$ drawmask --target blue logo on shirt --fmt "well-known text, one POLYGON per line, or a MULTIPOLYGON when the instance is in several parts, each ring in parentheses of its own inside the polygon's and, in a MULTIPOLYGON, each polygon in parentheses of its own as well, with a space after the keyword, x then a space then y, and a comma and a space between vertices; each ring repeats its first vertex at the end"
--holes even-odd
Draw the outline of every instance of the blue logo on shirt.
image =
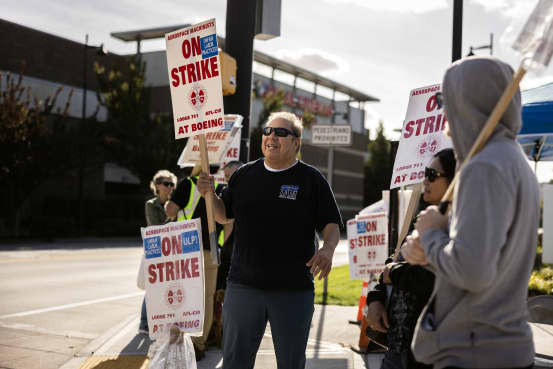
POLYGON ((357 233, 360 234, 365 233, 366 231, 366 222, 364 221, 358 221, 357 224, 357 233))
POLYGON ((200 245, 199 238, 197 230, 192 230, 194 231, 184 232, 181 234, 182 242, 182 252, 183 254, 201 250, 200 249, 200 245))
POLYGON ((145 238, 143 242, 146 259, 161 257, 161 240, 160 236, 155 236, 157 237, 145 238))
POLYGON ((299 186, 295 185, 282 185, 280 191, 279 198, 287 199, 296 200, 297 195, 299 188, 299 186))
POLYGON ((202 54, 202 59, 206 59, 211 57, 213 56, 217 56, 218 54, 217 38, 215 34, 208 35, 208 36, 200 38, 202 54))

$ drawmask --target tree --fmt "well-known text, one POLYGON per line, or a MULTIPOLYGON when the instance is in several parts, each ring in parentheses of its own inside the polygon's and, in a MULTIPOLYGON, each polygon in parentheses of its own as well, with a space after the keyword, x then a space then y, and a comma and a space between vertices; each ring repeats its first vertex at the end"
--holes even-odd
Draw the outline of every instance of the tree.
POLYGON ((315 114, 311 111, 307 109, 306 108, 303 112, 302 117, 302 121, 303 127, 308 129, 311 128, 311 127, 316 120, 316 118, 315 114))
POLYGON ((7 209, 12 218, 7 220, 14 237, 20 237, 20 228, 22 205, 37 187, 49 179, 60 175, 70 169, 75 167, 76 162, 71 154, 74 147, 74 137, 65 120, 70 103, 72 91, 70 93, 63 112, 59 109, 53 112, 58 97, 63 87, 58 88, 53 96, 49 96, 43 101, 39 101, 37 97, 33 95, 31 88, 23 85, 23 66, 17 80, 8 73, 4 75, 0 74, 0 185, 7 190, 7 209))
POLYGON ((177 170, 176 161, 187 140, 175 141, 173 120, 171 115, 165 115, 158 113, 151 114, 151 89, 145 85, 144 75, 145 65, 138 56, 131 56, 122 68, 114 67, 108 71, 105 67, 95 63, 94 67, 99 84, 98 97, 100 104, 108 110, 108 118, 105 129, 105 145, 107 153, 110 159, 127 168, 137 176, 146 190, 153 175, 157 170, 166 168, 172 170, 177 170))
POLYGON ((285 94, 283 89, 279 89, 275 91, 270 91, 265 95, 263 105, 264 107, 259 116, 257 127, 251 130, 250 139, 250 151, 249 160, 255 160, 263 156, 261 149, 262 125, 266 122, 270 115, 272 113, 281 109, 284 103, 284 98, 285 94))
POLYGON ((375 139, 369 143, 368 148, 369 157, 365 165, 364 186, 364 206, 367 206, 381 199, 383 190, 389 189, 393 165, 390 157, 391 149, 390 141, 384 136, 383 129, 383 123, 380 121, 377 129, 377 135, 375 139))

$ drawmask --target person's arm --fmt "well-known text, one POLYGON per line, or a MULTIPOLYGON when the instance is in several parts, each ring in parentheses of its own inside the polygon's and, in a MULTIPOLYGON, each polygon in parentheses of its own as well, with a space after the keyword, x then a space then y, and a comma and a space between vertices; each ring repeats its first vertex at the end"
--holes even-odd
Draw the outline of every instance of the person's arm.
POLYGON ((223 225, 224 237, 224 241, 225 243, 233 231, 234 222, 232 221, 223 225))
MULTIPOLYGON (((454 214, 449 235, 439 228, 425 227, 417 228, 421 234, 421 241, 426 258, 435 269, 435 273, 457 287, 475 292, 487 289, 498 274, 498 263, 502 247, 506 242, 512 219, 515 215, 515 209, 514 190, 507 185, 502 173, 495 167, 489 164, 480 162, 469 165, 464 169, 459 181, 454 202, 454 214)), ((430 217, 436 219, 438 211, 437 207, 432 207, 429 211, 430 217)))
POLYGON ((165 204, 165 212, 168 218, 172 220, 176 219, 177 214, 180 209, 180 207, 174 202, 170 200, 168 200, 165 204))
POLYGON ((223 201, 215 192, 215 188, 214 177, 201 172, 198 178, 197 184, 198 190, 203 197, 210 196, 212 197, 212 201, 215 219, 219 224, 225 224, 230 222, 233 220, 226 217, 226 210, 225 205, 223 201))
POLYGON ((367 312, 366 317, 368 323, 371 329, 382 332, 386 332, 389 327, 388 317, 385 306, 387 297, 386 290, 386 285, 382 281, 381 277, 379 282, 372 290, 368 292, 366 299, 367 312))
POLYGON ((166 223, 167 219, 165 215, 166 214, 160 214, 159 209, 155 204, 149 201, 145 203, 145 214, 147 226, 158 225, 160 225, 166 223))
POLYGON ((434 274, 423 267, 416 265, 411 265, 406 262, 401 262, 399 263, 394 263, 391 267, 389 273, 390 281, 394 288, 398 288, 405 291, 409 291, 414 293, 418 296, 429 296, 432 291, 434 280, 434 274))
POLYGON ((147 226, 150 226, 155 224, 154 221, 155 223, 153 212, 153 208, 149 201, 148 200, 145 204, 145 217, 147 226))
POLYGON ((310 271, 315 278, 319 273, 319 280, 327 276, 331 269, 332 265, 332 260, 335 249, 339 241, 340 233, 338 224, 334 223, 329 223, 324 228, 322 232, 323 238, 323 245, 306 264, 306 265, 310 267, 310 271))

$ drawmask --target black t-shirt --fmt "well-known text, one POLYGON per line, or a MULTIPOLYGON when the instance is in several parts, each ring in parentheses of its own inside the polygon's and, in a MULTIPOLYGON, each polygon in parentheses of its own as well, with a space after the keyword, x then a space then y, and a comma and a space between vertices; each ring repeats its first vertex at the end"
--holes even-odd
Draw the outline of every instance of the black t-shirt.
POLYGON ((234 173, 222 195, 228 217, 235 220, 234 230, 235 244, 232 257, 232 262, 228 280, 263 289, 313 289, 313 278, 305 264, 315 253, 315 230, 322 231, 327 224, 332 223, 342 225, 341 217, 333 194, 326 180, 317 169, 299 161, 292 167, 280 172, 272 172, 266 169, 263 158, 245 165, 234 173))
MULTIPOLYGON (((179 181, 176 189, 171 193, 170 200, 177 204, 181 210, 184 210, 189 201, 190 197, 191 183, 188 177, 179 181)), ((204 250, 210 250, 209 231, 208 227, 206 207, 204 198, 201 197, 193 213, 192 218, 200 218, 202 231, 202 241, 204 250)), ((216 224, 217 236, 222 229, 222 225, 216 224)), ((220 194, 224 186, 218 185, 216 193, 220 194)), ((196 183, 197 179, 193 176, 191 179, 196 183)))

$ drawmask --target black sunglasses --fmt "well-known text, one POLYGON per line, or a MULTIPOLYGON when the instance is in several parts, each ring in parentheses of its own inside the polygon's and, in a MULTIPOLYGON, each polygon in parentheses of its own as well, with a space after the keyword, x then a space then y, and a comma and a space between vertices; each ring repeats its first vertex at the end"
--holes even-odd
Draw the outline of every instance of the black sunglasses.
POLYGON ((294 132, 290 130, 285 128, 275 127, 267 127, 263 128, 263 135, 266 136, 270 136, 273 131, 277 137, 287 137, 288 135, 292 135, 296 137, 299 137, 294 132))
POLYGON ((426 167, 425 170, 425 176, 428 180, 429 182, 433 182, 439 177, 444 177, 446 176, 445 173, 441 173, 436 170, 437 169, 426 167))
POLYGON ((159 183, 160 184, 162 184, 167 187, 173 187, 176 185, 172 182, 168 181, 164 181, 159 183))
POLYGON ((435 97, 438 108, 442 109, 444 105, 444 101, 442 92, 438 91, 440 92, 436 92, 435 97))

